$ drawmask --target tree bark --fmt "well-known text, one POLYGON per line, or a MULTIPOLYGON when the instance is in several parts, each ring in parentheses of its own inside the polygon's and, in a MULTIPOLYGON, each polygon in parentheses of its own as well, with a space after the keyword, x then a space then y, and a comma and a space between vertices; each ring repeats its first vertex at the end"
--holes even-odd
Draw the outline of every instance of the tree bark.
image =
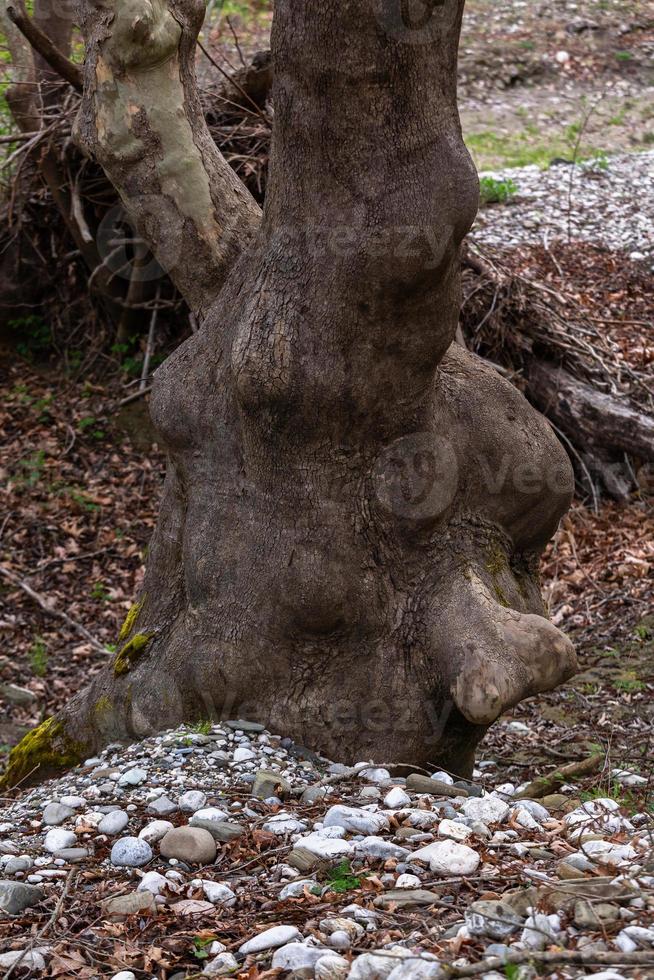
POLYGON ((119 0, 104 9, 82 4, 80 20, 86 43, 84 96, 75 129, 78 144, 90 155, 97 159, 118 191, 132 221, 197 316, 203 318, 220 291, 235 259, 251 242, 260 219, 260 209, 218 151, 206 126, 195 83, 195 50, 205 8, 202 0, 152 0, 119 0))
MULTIPOLYGON (((157 372, 150 410, 170 461, 142 597, 125 624, 117 657, 63 713, 14 750, 5 782, 58 767, 104 743, 200 717, 250 717, 344 761, 374 757, 471 774, 475 747, 490 723, 520 699, 553 687, 576 670, 572 644, 546 620, 538 583, 538 557, 572 498, 570 462, 548 424, 511 385, 454 342, 460 299, 460 245, 476 214, 477 176, 462 141, 456 103, 456 53, 463 3, 455 0, 435 4, 423 24, 402 23, 382 0, 325 0, 319 5, 276 0, 272 41, 275 117, 269 190, 254 248, 243 248, 201 329, 157 372)), ((130 77, 129 96, 112 117, 98 93, 105 78, 114 94, 122 92, 109 52, 131 52, 120 9, 113 21, 105 17, 87 66, 86 127, 112 134, 103 154, 125 145, 137 174, 167 158, 160 142, 141 144, 124 121, 123 108, 133 97, 146 135, 151 115, 130 77)), ((180 39, 165 8, 156 8, 171 74, 177 77, 180 39)), ((189 208, 206 215, 206 185, 189 208)), ((119 172, 128 197, 130 168, 119 172)), ((203 244, 187 262, 204 262, 203 244)))

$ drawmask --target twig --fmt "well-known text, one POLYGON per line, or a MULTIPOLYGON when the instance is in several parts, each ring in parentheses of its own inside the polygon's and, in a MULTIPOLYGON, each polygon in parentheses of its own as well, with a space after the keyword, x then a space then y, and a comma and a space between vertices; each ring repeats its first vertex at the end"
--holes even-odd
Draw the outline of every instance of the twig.
POLYGON ((447 976, 458 978, 476 976, 495 970, 501 970, 508 964, 518 965, 528 963, 554 964, 559 963, 637 966, 654 966, 654 951, 629 953, 613 952, 596 952, 584 950, 531 951, 511 952, 504 957, 490 957, 473 964, 458 967, 440 963, 447 976))
POLYGON ((135 401, 145 396, 151 392, 152 386, 147 387, 137 391, 124 398, 119 402, 119 406, 122 407, 135 401))
POLYGON ((0 575, 22 590, 40 606, 44 612, 55 618, 60 619, 86 639, 95 649, 106 655, 110 653, 86 628, 72 619, 68 614, 50 606, 45 598, 37 592, 26 582, 22 580, 6 569, 0 567, 0 575))
POLYGON ((515 800, 539 798, 543 796, 554 792, 563 785, 572 779, 593 774, 604 766, 605 759, 603 754, 598 753, 580 761, 576 761, 560 768, 546 776, 539 777, 531 782, 523 791, 514 797, 515 800))
POLYGON ((147 381, 154 342, 154 338, 158 312, 158 302, 160 295, 160 284, 158 284, 156 291, 156 298, 154 307, 151 315, 147 340, 139 386, 139 392, 144 393, 147 385, 147 381))
POLYGON ((22 0, 14 0, 14 2, 8 3, 6 9, 9 17, 31 45, 55 71, 77 91, 81 93, 83 89, 83 76, 80 67, 67 59, 41 30, 28 15, 22 0))

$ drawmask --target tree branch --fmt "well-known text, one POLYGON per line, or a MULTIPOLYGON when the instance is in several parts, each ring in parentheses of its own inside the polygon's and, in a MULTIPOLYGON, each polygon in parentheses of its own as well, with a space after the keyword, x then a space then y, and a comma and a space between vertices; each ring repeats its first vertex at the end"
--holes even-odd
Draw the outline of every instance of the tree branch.
POLYGON ((92 156, 96 158, 119 193, 133 224, 187 301, 193 313, 202 319, 218 294, 232 265, 254 236, 260 220, 259 207, 217 149, 206 124, 198 95, 195 74, 196 43, 204 14, 204 4, 196 0, 168 0, 157 5, 119 0, 108 10, 98 8, 87 0, 82 9, 82 29, 86 42, 84 93, 75 131, 78 142, 92 156))
POLYGON ((82 72, 80 68, 64 56, 34 22, 29 16, 21 0, 12 0, 7 6, 8 16, 32 46, 50 66, 56 72, 78 92, 82 92, 82 72))

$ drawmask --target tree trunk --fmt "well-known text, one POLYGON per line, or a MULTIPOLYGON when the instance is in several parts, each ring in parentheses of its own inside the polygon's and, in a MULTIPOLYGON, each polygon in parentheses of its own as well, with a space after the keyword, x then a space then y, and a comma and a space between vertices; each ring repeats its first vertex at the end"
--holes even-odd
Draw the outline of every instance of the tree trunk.
MULTIPOLYGON (((201 330, 174 353, 157 373, 150 410, 170 461, 142 597, 124 624, 118 655, 84 692, 14 750, 6 780, 13 783, 36 766, 46 773, 109 741, 208 716, 252 717, 336 758, 433 765, 470 775, 475 746, 491 722, 520 699, 551 688, 576 670, 571 643, 545 619, 538 583, 538 556, 571 500, 571 464, 548 424, 512 386, 453 342, 460 300, 460 244, 476 213, 478 180, 462 141, 456 103, 456 52, 463 3, 455 0, 436 3, 421 23, 403 23, 383 0, 325 0, 319 5, 276 0, 273 33, 275 122, 268 196, 254 248, 243 248, 201 330)), ((87 73, 87 111, 96 81, 112 73, 101 59, 121 28, 121 2, 87 73)), ((140 100, 140 130, 123 137, 139 172, 148 149, 151 109, 140 100)), ((191 19, 175 5, 174 23, 184 25, 179 49, 171 41, 157 71, 178 79, 181 47, 191 19)), ((186 216, 207 215, 203 188, 186 216)), ((189 270, 206 253, 184 256, 189 270)), ((183 85, 190 91, 189 59, 183 85)), ((223 254, 216 277, 226 274, 223 254)))

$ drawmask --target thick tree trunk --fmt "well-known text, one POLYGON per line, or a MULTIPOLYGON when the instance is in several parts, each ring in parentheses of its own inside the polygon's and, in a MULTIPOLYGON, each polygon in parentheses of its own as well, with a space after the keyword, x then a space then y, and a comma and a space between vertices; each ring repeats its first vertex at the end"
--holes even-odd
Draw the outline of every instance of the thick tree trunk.
MULTIPOLYGON (((319 5, 276 0, 273 38, 275 123, 269 191, 255 248, 243 251, 202 328, 159 369, 152 400, 152 416, 169 454, 168 475, 141 600, 126 622, 116 660, 66 710, 14 750, 7 781, 15 781, 36 765, 53 769, 113 738, 141 734, 200 716, 252 716, 332 757, 443 766, 470 774, 475 746, 490 723, 519 699, 553 687, 576 670, 572 645, 545 618, 538 585, 537 558, 571 499, 570 463, 548 424, 513 387, 453 342, 459 306, 459 246, 476 214, 477 178, 461 138, 456 103, 456 53, 462 2, 444 0, 421 25, 402 25, 385 2, 326 0, 319 5)), ((110 72, 95 59, 97 78, 110 72)))

